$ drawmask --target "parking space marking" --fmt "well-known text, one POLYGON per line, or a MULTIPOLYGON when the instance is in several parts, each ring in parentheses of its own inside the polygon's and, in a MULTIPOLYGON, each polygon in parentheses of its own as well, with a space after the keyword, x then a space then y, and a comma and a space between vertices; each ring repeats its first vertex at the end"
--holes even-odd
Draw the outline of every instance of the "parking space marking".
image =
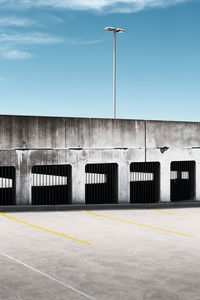
POLYGON ((179 216, 187 218, 196 219, 196 220, 200 220, 200 217, 188 216, 180 214, 173 213, 159 210, 153 209, 151 210, 153 211, 165 214, 179 216))
POLYGON ((77 239, 64 234, 53 231, 36 225, 34 225, 30 223, 14 218, 6 215, 2 213, 0 213, 0 215, 7 218, 23 224, 30 226, 34 228, 48 232, 56 235, 61 236, 65 238, 70 239, 74 241, 82 243, 87 245, 91 245, 91 243, 88 243, 88 242, 77 239))
POLYGON ((43 272, 42 272, 27 264, 26 264, 19 260, 4 253, 1 253, 2 256, 9 258, 9 259, 14 261, 33 271, 34 271, 46 277, 51 280, 52 280, 65 287, 72 290, 88 299, 92 300, 96 300, 95 299, 79 290, 75 288, 70 285, 63 282, 43 272))
POLYGON ((122 222, 131 224, 143 227, 157 230, 166 232, 179 235, 189 237, 194 238, 195 236, 187 234, 174 231, 161 228, 147 225, 143 224, 141 224, 133 222, 120 219, 116 218, 103 215, 98 214, 93 212, 87 211, 83 211, 85 212, 96 216, 105 218, 113 220, 122 222))

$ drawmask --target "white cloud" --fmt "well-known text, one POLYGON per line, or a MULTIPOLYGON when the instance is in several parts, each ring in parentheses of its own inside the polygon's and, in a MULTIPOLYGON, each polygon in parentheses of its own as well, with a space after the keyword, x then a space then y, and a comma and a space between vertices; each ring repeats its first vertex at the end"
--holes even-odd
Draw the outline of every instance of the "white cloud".
POLYGON ((66 22, 61 18, 57 16, 51 15, 46 15, 45 18, 49 21, 56 24, 62 24, 66 22))
POLYGON ((11 60, 18 59, 24 59, 31 58, 33 55, 31 53, 21 50, 17 49, 14 47, 10 45, 3 45, 5 46, 0 45, 0 58, 7 59, 13 59, 11 60))
POLYGON ((100 39, 98 40, 86 40, 76 39, 72 39, 66 38, 66 45, 71 46, 87 45, 92 45, 101 43, 105 41, 105 40, 100 39))
POLYGON ((41 45, 50 45, 55 44, 62 43, 68 46, 88 45, 97 44, 102 42, 105 40, 86 40, 67 38, 61 38, 42 33, 34 32, 36 33, 25 33, 27 34, 21 33, 12 34, 4 33, 0 33, 0 56, 1 58, 12 59, 25 59, 33 57, 33 54, 18 48, 30 48, 34 46, 41 45))
POLYGON ((46 34, 39 33, 35 32, 37 33, 31 33, 21 34, 23 33, 15 34, 10 34, 4 33, 0 34, 0 57, 5 59, 25 59, 33 57, 33 54, 24 50, 19 48, 26 48, 28 45, 29 49, 31 46, 56 44, 59 43, 64 42, 64 40, 60 38, 56 37, 46 34))
POLYGON ((14 16, 10 16, 8 17, 0 17, 0 27, 14 27, 12 26, 19 27, 23 27, 35 25, 36 23, 35 21, 25 18, 19 18, 14 16))
POLYGON ((16 34, 8 34, 4 33, 0 34, 0 45, 3 43, 22 44, 30 45, 36 44, 34 45, 41 44, 55 44, 59 43, 64 42, 64 40, 60 38, 52 36, 47 34, 39 33, 35 32, 37 33, 33 33, 21 34, 22 33, 16 34))
POLYGON ((0 0, 0 5, 9 7, 14 7, 20 9, 20 8, 41 7, 49 7, 65 9, 78 10, 92 10, 102 12, 120 12, 125 13, 136 12, 148 8, 153 7, 157 8, 161 7, 163 8, 172 5, 176 5, 184 2, 193 1, 191 0, 0 0))
POLYGON ((3 52, 5 51, 2 52, 2 57, 8 59, 25 59, 30 58, 34 55, 32 54, 31 53, 19 50, 6 50, 8 51, 3 52))

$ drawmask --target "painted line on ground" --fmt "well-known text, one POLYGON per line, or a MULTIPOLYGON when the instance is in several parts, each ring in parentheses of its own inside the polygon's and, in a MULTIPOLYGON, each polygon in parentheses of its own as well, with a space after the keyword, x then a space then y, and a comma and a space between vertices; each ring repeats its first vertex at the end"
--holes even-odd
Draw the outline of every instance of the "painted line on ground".
POLYGON ((75 288, 69 284, 63 282, 41 271, 27 264, 26 264, 19 260, 15 258, 4 253, 1 253, 2 256, 9 258, 9 259, 14 261, 24 266, 29 269, 38 273, 46 277, 51 280, 52 280, 65 287, 72 290, 88 299, 92 300, 96 300, 95 299, 79 290, 75 288))
POLYGON ((30 226, 34 228, 48 232, 56 235, 61 236, 65 238, 70 239, 74 241, 82 243, 87 245, 91 245, 91 243, 88 243, 88 242, 77 239, 64 234, 53 231, 36 225, 34 225, 30 223, 14 218, 6 215, 2 213, 0 213, 0 215, 7 218, 20 223, 30 226))
POLYGON ((85 212, 96 216, 105 218, 113 220, 122 222, 131 224, 136 225, 142 227, 153 229, 166 232, 179 235, 189 237, 194 238, 195 236, 188 234, 178 232, 174 231, 161 228, 148 225, 136 223, 134 222, 124 220, 116 218, 103 215, 102 215, 88 211, 83 211, 85 212))
POLYGON ((153 209, 151 210, 153 211, 165 214, 179 216, 187 218, 195 219, 196 220, 200 220, 200 217, 189 216, 180 214, 173 213, 159 210, 153 209))

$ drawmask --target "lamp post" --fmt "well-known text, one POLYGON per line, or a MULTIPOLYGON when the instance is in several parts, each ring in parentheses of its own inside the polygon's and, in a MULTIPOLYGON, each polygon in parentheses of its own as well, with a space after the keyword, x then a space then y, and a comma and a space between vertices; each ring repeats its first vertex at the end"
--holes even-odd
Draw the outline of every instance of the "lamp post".
POLYGON ((123 29, 112 27, 106 27, 105 30, 108 31, 113 31, 114 33, 114 44, 113 61, 113 118, 116 119, 116 33, 123 33, 126 31, 123 29))

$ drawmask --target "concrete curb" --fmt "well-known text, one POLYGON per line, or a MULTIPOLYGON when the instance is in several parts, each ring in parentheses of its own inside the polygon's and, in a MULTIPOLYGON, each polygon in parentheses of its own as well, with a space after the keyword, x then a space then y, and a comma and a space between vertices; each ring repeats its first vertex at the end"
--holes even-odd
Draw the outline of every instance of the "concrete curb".
POLYGON ((0 206, 0 212, 29 212, 50 211, 61 211, 90 210, 103 210, 110 209, 108 210, 123 209, 155 209, 176 208, 177 208, 200 207, 200 201, 183 201, 179 202, 165 202, 161 203, 139 204, 99 204, 87 205, 83 204, 63 205, 45 205, 37 206, 27 205, 19 206, 21 205, 13 206, 0 206))

